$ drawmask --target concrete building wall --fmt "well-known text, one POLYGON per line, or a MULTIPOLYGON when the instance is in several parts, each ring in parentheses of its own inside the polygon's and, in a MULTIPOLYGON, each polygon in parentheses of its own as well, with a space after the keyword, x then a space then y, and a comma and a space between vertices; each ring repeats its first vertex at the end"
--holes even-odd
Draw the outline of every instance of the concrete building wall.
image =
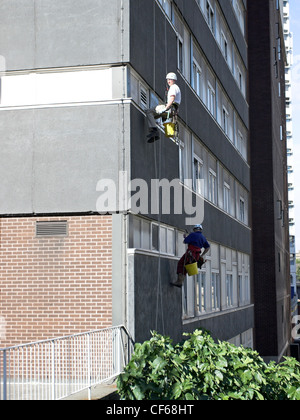
POLYGON ((128 35, 128 2, 124 1, 124 10, 120 6, 120 0, 87 0, 83 2, 79 0, 50 1, 44 0, 40 1, 30 0, 2 0, 0 6, 0 45, 1 55, 5 57, 7 70, 23 70, 41 68, 51 68, 101 64, 108 63, 118 63, 128 58, 129 46, 125 39, 128 35), (125 33, 120 29, 123 24, 127 26, 125 33))
POLYGON ((0 111, 0 142, 3 152, 0 157, 2 182, 0 188, 1 201, 0 213, 5 215, 14 214, 39 214, 60 213, 95 212, 97 203, 100 193, 96 191, 98 181, 107 178, 112 179, 118 186, 119 172, 119 164, 122 160, 122 144, 121 137, 123 112, 128 115, 129 110, 128 105, 126 111, 120 104, 107 106, 54 107, 52 108, 0 111))
MULTIPOLYGON (((118 198, 120 187, 120 171, 127 171, 129 180, 139 178, 149 184, 153 178, 179 179, 180 145, 164 137, 155 145, 146 144, 147 125, 144 110, 138 100, 132 97, 129 72, 135 72, 139 81, 145 84, 150 96, 163 101, 165 93, 165 74, 170 71, 177 71, 183 98, 179 116, 181 126, 199 139, 213 157, 248 194, 250 190, 250 165, 222 130, 220 125, 196 95, 190 82, 178 71, 177 32, 157 2, 146 0, 111 0, 63 1, 4 0, 0 6, 0 53, 6 58, 7 72, 2 79, 2 95, 0 111, 0 145, 3 152, 0 157, 1 195, 0 213, 4 221, 11 215, 17 228, 29 215, 47 220, 49 215, 66 218, 72 226, 79 216, 81 224, 89 223, 90 219, 100 222, 99 231, 113 238, 112 249, 99 238, 89 239, 85 232, 73 237, 74 243, 83 243, 96 261, 94 274, 98 280, 95 298, 97 303, 97 293, 110 293, 103 270, 112 278, 110 309, 99 323, 100 328, 111 323, 129 326, 133 337, 139 341, 149 337, 151 329, 157 329, 179 340, 184 330, 207 326, 216 337, 233 338, 253 328, 253 306, 251 301, 239 308, 237 303, 226 311, 220 310, 184 323, 182 305, 183 297, 179 290, 169 287, 176 273, 178 253, 160 258, 152 250, 146 254, 131 248, 129 233, 133 226, 127 214, 112 214, 112 225, 101 226, 102 216, 97 215, 98 181, 108 178, 115 184, 118 198), (113 268, 112 274, 107 264, 111 257, 113 268), (230 329, 224 330, 230 319, 230 329), (52 91, 46 88, 51 81, 52 91)), ((218 80, 219 89, 225 92, 246 132, 249 126, 247 101, 237 84, 196 1, 174 1, 174 6, 202 51, 209 66, 218 80)), ((204 204, 205 216, 205 235, 219 247, 228 247, 229 252, 251 254, 251 229, 249 221, 242 222, 206 199, 204 204)), ((245 68, 247 64, 247 45, 236 21, 233 10, 220 1, 216 3, 224 14, 245 68)), ((178 236, 178 244, 186 227, 185 214, 152 214, 143 214, 148 220, 162 223, 178 236)), ((69 333, 69 328, 62 323, 61 332, 49 326, 39 333, 44 335, 69 333)), ((81 318, 86 329, 98 327, 97 311, 92 313, 94 324, 86 322, 84 313, 81 318)), ((22 263, 13 262, 14 271, 22 273, 26 261, 21 257, 22 263)), ((34 339, 33 327, 28 317, 27 338, 34 339)), ((90 277, 82 289, 85 294, 94 280, 90 277)), ((221 256, 218 256, 219 272, 224 286, 226 279, 221 272, 221 256)), ((64 278, 63 264, 54 278, 64 278)), ((10 247, 17 247, 18 239, 11 238, 10 247)), ((14 290, 14 280, 10 278, 9 290, 14 290)), ((42 319, 47 310, 46 304, 40 313, 42 319)), ((39 263, 36 255, 31 261, 34 266, 39 263)), ((189 165, 193 168, 193 157, 191 151, 189 165)), ((15 310, 12 320, 21 315, 15 310)), ((70 302, 71 311, 79 310, 70 302)), ((84 264, 80 275, 89 268, 84 264)), ((106 301, 98 304, 107 309, 106 301)), ((76 328, 82 329, 79 318, 76 328)), ((114 207, 109 210, 115 213, 119 209, 114 207)), ((37 293, 43 294, 43 284, 37 293)), ((207 270, 209 283, 211 271, 207 270)), ((25 283, 31 285, 29 276, 25 283)), ((86 304, 93 305, 94 299, 86 304)))

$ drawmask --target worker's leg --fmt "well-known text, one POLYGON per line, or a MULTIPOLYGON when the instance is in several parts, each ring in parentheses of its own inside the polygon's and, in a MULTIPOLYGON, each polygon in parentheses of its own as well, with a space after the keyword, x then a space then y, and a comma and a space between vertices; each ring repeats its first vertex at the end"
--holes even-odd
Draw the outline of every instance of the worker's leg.
POLYGON ((174 282, 170 284, 172 285, 180 288, 183 286, 185 278, 186 278, 187 270, 186 272, 185 266, 187 263, 190 257, 189 258, 188 252, 186 252, 179 261, 177 267, 177 280, 174 282))
POLYGON ((158 129, 156 125, 156 118, 158 118, 158 116, 155 110, 156 109, 150 109, 146 111, 147 120, 149 129, 149 133, 147 136, 147 141, 150 143, 152 143, 159 139, 159 133, 158 129))
POLYGON ((177 274, 182 274, 186 275, 185 265, 186 259, 186 255, 185 253, 179 261, 177 267, 177 274))
POLYGON ((158 128, 156 127, 156 123, 155 116, 157 115, 155 111, 155 109, 148 109, 146 112, 148 125, 150 131, 154 128, 158 128))

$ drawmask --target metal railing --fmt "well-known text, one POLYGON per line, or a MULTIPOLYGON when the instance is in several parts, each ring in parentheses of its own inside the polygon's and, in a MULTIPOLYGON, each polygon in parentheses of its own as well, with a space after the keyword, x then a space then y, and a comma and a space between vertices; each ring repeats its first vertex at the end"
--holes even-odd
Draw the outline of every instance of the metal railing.
POLYGON ((58 400, 87 389, 90 400, 92 387, 108 381, 118 376, 129 361, 132 348, 129 334, 123 326, 119 326, 100 330, 17 346, 4 349, 0 349, 0 400, 58 400))

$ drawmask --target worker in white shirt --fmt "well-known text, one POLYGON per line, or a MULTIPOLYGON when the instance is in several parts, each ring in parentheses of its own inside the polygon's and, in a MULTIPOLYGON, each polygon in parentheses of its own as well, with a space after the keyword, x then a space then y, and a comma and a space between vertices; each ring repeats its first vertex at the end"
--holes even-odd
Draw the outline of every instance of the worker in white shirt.
POLYGON ((167 104, 158 106, 154 109, 150 109, 146 111, 147 116, 149 129, 149 133, 147 137, 149 143, 153 143, 154 141, 159 140, 159 133, 158 129, 156 125, 156 120, 160 118, 164 121, 177 115, 179 106, 181 102, 181 92, 179 86, 176 84, 177 80, 177 75, 174 73, 168 73, 166 77, 167 83, 169 87, 168 89, 167 104))

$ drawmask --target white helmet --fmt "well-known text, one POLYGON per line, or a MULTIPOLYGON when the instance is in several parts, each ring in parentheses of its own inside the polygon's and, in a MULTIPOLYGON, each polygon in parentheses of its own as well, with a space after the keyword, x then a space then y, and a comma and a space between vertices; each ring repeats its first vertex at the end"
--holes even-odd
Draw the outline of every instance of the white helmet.
POLYGON ((172 73, 168 73, 166 77, 166 79, 173 80, 177 81, 177 76, 176 74, 171 72, 172 73))
POLYGON ((196 231, 202 231, 203 229, 202 225, 200 224, 198 224, 194 226, 193 230, 196 231))

